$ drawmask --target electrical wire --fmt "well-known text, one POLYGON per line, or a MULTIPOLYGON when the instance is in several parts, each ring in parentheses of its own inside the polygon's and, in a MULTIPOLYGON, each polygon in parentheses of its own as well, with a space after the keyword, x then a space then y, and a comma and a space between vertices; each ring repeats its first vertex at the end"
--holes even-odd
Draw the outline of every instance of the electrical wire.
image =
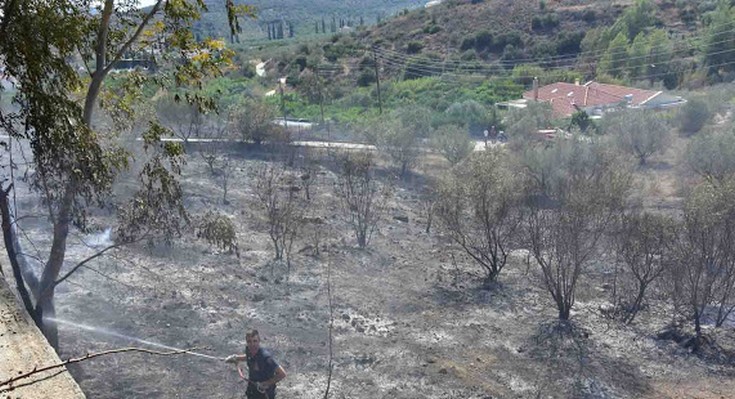
MULTIPOLYGON (((574 60, 581 58, 595 57, 605 55, 608 50, 593 50, 595 51, 582 52, 575 54, 567 54, 555 56, 550 56, 542 58, 536 57, 507 59, 496 63, 502 65, 506 64, 512 66, 521 63, 527 63, 543 61, 544 62, 569 59, 574 60)), ((701 45, 709 38, 730 34, 735 34, 735 28, 726 31, 718 32, 711 34, 704 34, 697 36, 691 36, 688 38, 692 43, 686 44, 684 48, 694 49, 698 44, 692 42, 698 41, 702 41, 701 45)), ((385 48, 378 48, 382 51, 386 53, 404 57, 410 57, 403 53, 393 50, 385 48)), ((711 45, 719 44, 735 40, 735 37, 731 37, 718 42, 708 43, 711 45)), ((611 53, 611 55, 627 54, 627 49, 611 53)), ((651 48, 664 48, 668 46, 664 44, 659 44, 651 48)), ((448 60, 449 63, 462 61, 448 60)))

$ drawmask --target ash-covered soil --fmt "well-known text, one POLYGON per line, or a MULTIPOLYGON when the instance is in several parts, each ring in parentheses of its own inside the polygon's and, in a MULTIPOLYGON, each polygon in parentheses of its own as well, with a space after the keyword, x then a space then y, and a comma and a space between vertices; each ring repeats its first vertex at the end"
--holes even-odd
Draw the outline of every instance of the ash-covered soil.
MULTIPOLYGON (((421 175, 399 183, 383 222, 367 250, 358 250, 332 189, 336 177, 332 171, 322 167, 313 191, 315 199, 306 214, 323 219, 324 225, 308 227, 297 244, 289 276, 284 263, 275 262, 264 222, 252 191, 254 171, 264 161, 238 157, 226 204, 221 200, 222 190, 198 156, 192 155, 183 177, 189 212, 199 215, 213 208, 234 218, 238 228, 241 258, 216 250, 189 234, 169 247, 129 246, 92 262, 59 287, 57 308, 60 319, 180 348, 191 348, 218 357, 245 350, 245 329, 258 328, 264 345, 272 350, 289 375, 278 387, 280 398, 323 398, 327 380, 329 308, 327 298, 327 267, 331 265, 334 325, 332 398, 735 398, 735 366, 730 359, 703 358, 670 340, 655 338, 672 317, 665 305, 649 307, 632 327, 606 319, 599 310, 608 295, 596 273, 591 273, 575 307, 573 326, 559 326, 550 296, 538 283, 535 264, 528 265, 522 252, 516 253, 492 289, 482 289, 480 270, 435 229, 427 235, 419 198, 421 175), (313 228, 322 234, 320 255, 313 255, 313 228)), ((89 398, 243 398, 244 388, 233 366, 202 357, 125 354, 85 362, 70 369, 89 398)), ((65 357, 141 343, 64 324, 60 326, 61 356, 65 357)), ((717 342, 732 349, 735 333, 732 329, 717 331, 717 342)), ((69 264, 92 252, 79 244, 70 245, 69 264)), ((27 231, 35 238, 46 234, 41 223, 27 231)), ((94 220, 101 226, 110 225, 114 219, 98 216, 94 220)))

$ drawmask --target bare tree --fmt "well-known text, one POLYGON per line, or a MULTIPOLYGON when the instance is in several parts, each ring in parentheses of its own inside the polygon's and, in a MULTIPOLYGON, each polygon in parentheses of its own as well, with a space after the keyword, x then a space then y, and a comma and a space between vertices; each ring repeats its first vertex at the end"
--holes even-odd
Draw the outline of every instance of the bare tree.
POLYGON ((735 190, 735 182, 729 181, 723 185, 711 182, 705 182, 698 186, 687 201, 682 228, 676 247, 678 263, 671 276, 676 293, 672 297, 683 302, 685 313, 694 322, 696 337, 695 347, 699 345, 702 333, 701 324, 709 306, 717 306, 716 325, 720 326, 735 307, 735 241, 735 206, 732 201, 735 190))
POLYGON ((385 210, 390 193, 389 187, 380 185, 376 180, 373 171, 374 165, 372 155, 366 152, 350 153, 343 155, 339 161, 339 177, 335 189, 337 196, 341 199, 342 205, 348 217, 360 248, 366 248, 385 210))
POLYGON ((268 226, 268 233, 273 245, 276 260, 282 260, 285 253, 287 263, 290 269, 290 258, 291 250, 302 220, 303 204, 299 203, 292 185, 288 184, 288 175, 282 167, 269 165, 261 168, 256 174, 254 190, 260 206, 265 210, 266 222, 268 226))
POLYGON ((555 302, 560 320, 568 320, 574 303, 577 284, 593 256, 597 251, 599 242, 622 208, 630 186, 630 172, 609 152, 599 144, 559 138, 552 146, 539 146, 527 151, 525 162, 530 183, 529 212, 526 225, 528 244, 532 255, 541 269, 545 286, 555 302))
POLYGON ((430 234, 436 212, 438 208, 437 199, 437 193, 432 189, 427 189, 422 195, 420 199, 421 208, 426 219, 426 225, 425 230, 426 234, 430 234))
POLYGON ((216 166, 221 160, 224 154, 231 144, 230 141, 236 137, 233 118, 231 110, 227 110, 219 114, 209 114, 205 116, 204 127, 206 134, 205 141, 201 144, 199 153, 207 165, 211 175, 215 175, 215 170, 216 166))
POLYGON ((521 229, 522 213, 520 202, 522 191, 522 182, 508 164, 509 158, 499 151, 487 151, 475 154, 465 161, 454 167, 449 175, 444 178, 438 188, 437 214, 449 236, 473 259, 484 269, 486 286, 495 281, 506 264, 509 253, 513 247, 521 229))
POLYGON ((235 170, 234 166, 234 162, 230 156, 226 154, 227 155, 222 156, 219 163, 219 168, 216 169, 216 173, 218 177, 223 190, 223 204, 229 204, 227 197, 229 187, 232 176, 235 170))
POLYGON ((299 177, 301 182, 300 186, 301 186, 305 193, 306 200, 311 202, 312 190, 316 182, 319 171, 319 164, 314 151, 308 148, 304 148, 303 157, 303 162, 301 166, 301 173, 299 177))
POLYGON ((205 125, 206 117, 199 105, 187 102, 171 96, 167 96, 159 100, 156 104, 156 110, 159 118, 162 124, 167 127, 179 138, 186 142, 193 137, 199 137, 203 132, 205 125))
POLYGON ((628 324, 632 323, 642 306, 648 287, 657 279, 661 277, 674 260, 672 250, 676 235, 675 222, 670 217, 649 213, 639 213, 633 212, 622 217, 620 227, 614 237, 616 251, 626 270, 625 276, 633 280, 634 287, 629 291, 625 290, 618 297, 617 293, 621 292, 616 283, 615 292, 616 307, 622 312, 622 321, 628 324))

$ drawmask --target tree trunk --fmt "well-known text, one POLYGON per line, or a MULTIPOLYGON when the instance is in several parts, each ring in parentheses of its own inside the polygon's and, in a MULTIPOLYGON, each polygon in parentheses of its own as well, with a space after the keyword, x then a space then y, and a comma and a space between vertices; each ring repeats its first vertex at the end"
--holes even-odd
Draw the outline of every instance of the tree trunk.
POLYGON ((0 190, 0 212, 2 216, 2 229, 4 242, 15 280, 17 289, 26 310, 31 314, 39 327, 41 326, 36 318, 31 297, 26 287, 23 277, 23 273, 18 258, 19 254, 16 251, 15 241, 18 237, 14 237, 14 231, 11 224, 13 222, 10 210, 9 201, 9 192, 13 189, 12 185, 6 190, 0 190))
POLYGON ((559 308, 559 319, 563 321, 568 321, 570 317, 570 307, 564 305, 559 308))
POLYGON ((41 324, 40 326, 50 344, 58 351, 58 333, 55 322, 47 320, 55 317, 54 294, 57 280, 64 263, 67 239, 69 231, 69 225, 71 221, 71 211, 74 191, 72 187, 68 187, 66 192, 62 200, 57 219, 54 224, 54 230, 53 241, 50 254, 42 275, 38 292, 33 294, 36 298, 36 302, 35 316, 41 324))
POLYGON ((85 99, 83 119, 87 127, 91 128, 91 121, 94 110, 96 100, 98 96, 101 89, 103 78, 104 80, 104 74, 102 70, 97 70, 94 74, 91 82, 89 87, 87 95, 85 99))
POLYGON ((59 352, 58 328, 55 319, 56 315, 54 301, 54 292, 55 288, 52 287, 46 292, 37 305, 35 313, 41 324, 39 326, 50 345, 58 352, 59 352))
POLYGON ((700 312, 696 311, 694 315, 695 331, 695 335, 694 340, 693 349, 695 352, 699 350, 700 345, 702 336, 701 321, 701 316, 700 312))
POLYGON ((645 292, 646 286, 641 284, 636 298, 633 304, 632 308, 629 312, 629 314, 625 321, 626 324, 631 324, 635 318, 639 310, 643 300, 645 292))

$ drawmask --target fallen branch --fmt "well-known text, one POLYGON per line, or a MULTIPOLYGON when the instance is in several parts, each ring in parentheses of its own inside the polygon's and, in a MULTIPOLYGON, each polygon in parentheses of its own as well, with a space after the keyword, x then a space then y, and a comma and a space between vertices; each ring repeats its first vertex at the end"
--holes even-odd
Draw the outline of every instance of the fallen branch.
POLYGON ((11 391, 16 388, 11 385, 15 382, 27 378, 39 373, 67 366, 68 365, 81 362, 102 356, 116 354, 120 353, 135 352, 143 353, 161 356, 169 356, 183 354, 187 354, 197 349, 196 348, 188 349, 184 349, 166 352, 157 351, 133 347, 123 348, 93 353, 88 353, 84 356, 76 358, 71 358, 60 363, 55 364, 39 368, 37 367, 30 371, 18 375, 9 379, 0 382, 0 393, 11 391))

